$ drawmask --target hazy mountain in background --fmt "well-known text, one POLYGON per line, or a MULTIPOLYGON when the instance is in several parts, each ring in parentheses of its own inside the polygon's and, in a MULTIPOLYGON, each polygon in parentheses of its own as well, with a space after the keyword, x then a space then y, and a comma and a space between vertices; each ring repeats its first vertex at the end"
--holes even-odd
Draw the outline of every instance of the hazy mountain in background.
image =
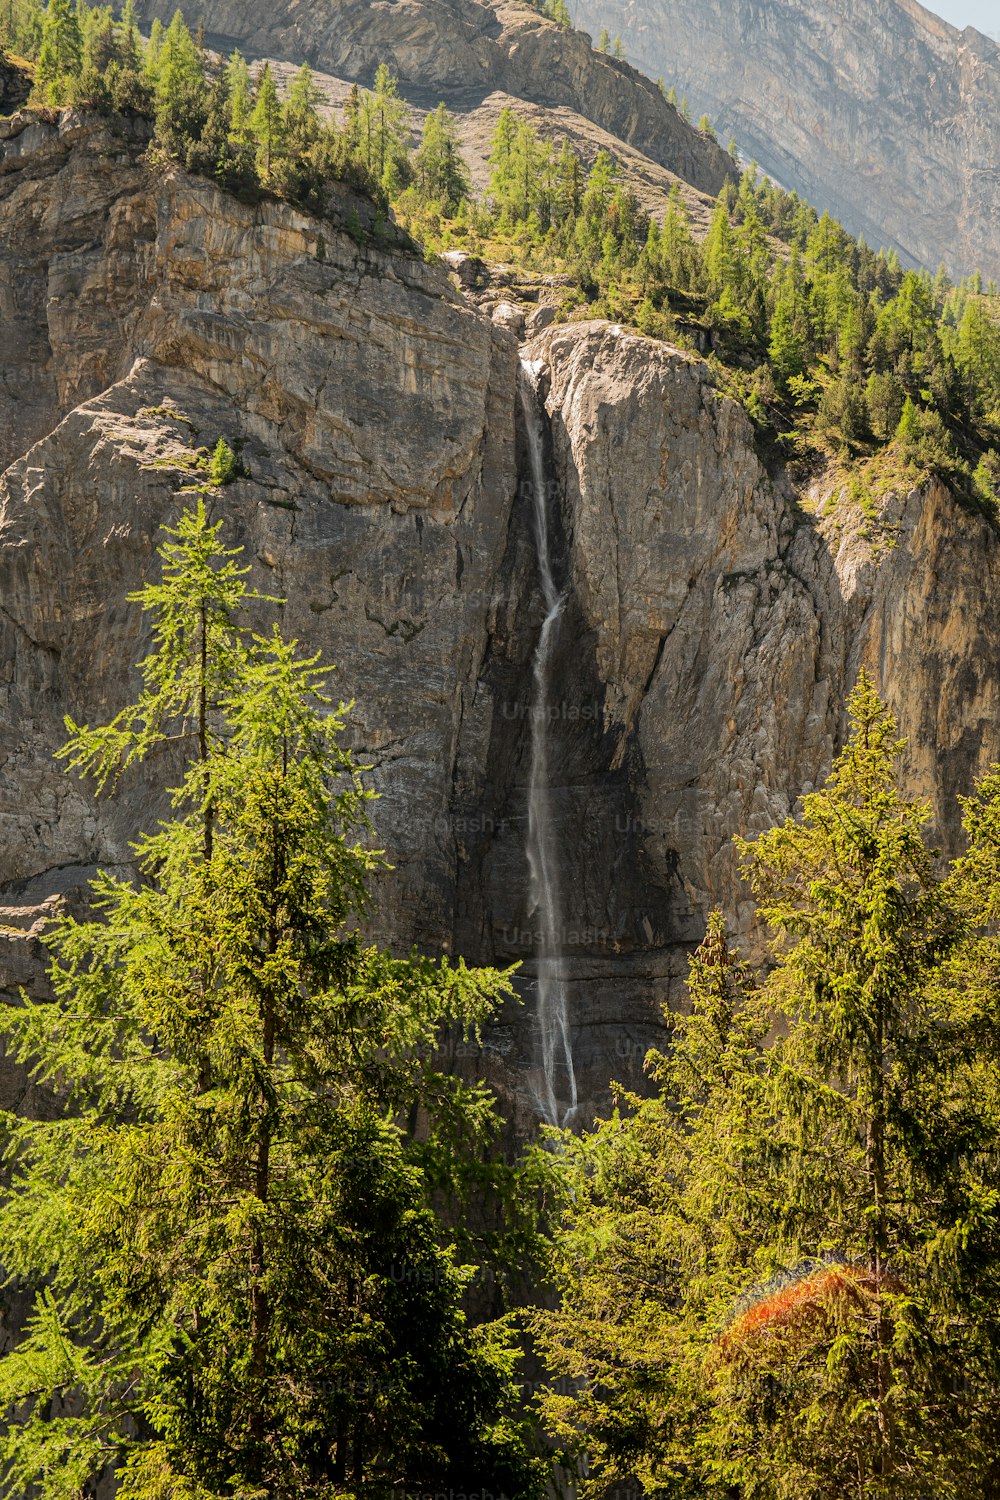
POLYGON ((957 30, 911 0, 575 0, 576 22, 597 35, 603 26, 621 34, 629 60, 687 95, 694 115, 707 111, 723 140, 733 132, 743 152, 781 182, 826 207, 875 245, 894 246, 907 259, 935 267, 943 260, 954 275, 979 270, 1000 278, 1000 47, 976 29, 957 30))

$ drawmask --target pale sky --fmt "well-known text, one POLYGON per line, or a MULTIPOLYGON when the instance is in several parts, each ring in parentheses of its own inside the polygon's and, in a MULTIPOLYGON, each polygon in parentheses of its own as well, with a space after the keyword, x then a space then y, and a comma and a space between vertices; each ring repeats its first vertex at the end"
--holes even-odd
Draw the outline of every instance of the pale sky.
POLYGON ((921 0, 926 7, 958 27, 971 25, 988 34, 1000 34, 1000 0, 921 0))

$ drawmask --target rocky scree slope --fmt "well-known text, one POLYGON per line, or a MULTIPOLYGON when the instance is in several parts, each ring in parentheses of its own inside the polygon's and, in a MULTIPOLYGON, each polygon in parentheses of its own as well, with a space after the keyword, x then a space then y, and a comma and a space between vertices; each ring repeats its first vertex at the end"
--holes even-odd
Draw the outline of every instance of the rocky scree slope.
MULTIPOLYGON (((38 927, 59 900, 73 901, 96 865, 127 865, 130 838, 162 811, 160 792, 139 777, 101 804, 51 760, 65 716, 100 722, 131 697, 147 640, 129 594, 153 571, 159 527, 176 519, 205 448, 224 435, 239 447, 246 473, 217 500, 230 539, 246 547, 258 588, 287 598, 282 627, 338 665, 337 689, 356 702, 353 737, 374 768, 376 837, 396 869, 378 882, 375 926, 383 941, 463 954, 472 962, 521 962, 524 1001, 491 1030, 484 1053, 452 1059, 497 1084, 515 1131, 532 1129, 534 935, 525 852, 534 653, 543 616, 518 380, 522 356, 538 368, 557 563, 571 591, 560 632, 550 716, 566 959, 584 1121, 605 1103, 610 1078, 636 1083, 665 1000, 680 1000, 687 955, 714 901, 754 940, 729 837, 767 827, 825 774, 844 729, 841 704, 861 662, 876 674, 910 738, 909 782, 930 799, 946 846, 957 840, 954 794, 999 755, 1000 558, 995 531, 936 484, 888 502, 879 527, 895 543, 876 552, 858 517, 824 491, 803 496, 761 466, 749 421, 689 355, 600 322, 551 326, 525 348, 467 304, 447 274, 399 246, 378 248, 276 202, 250 207, 179 171, 152 172, 137 140, 101 119, 65 113, 57 125, 23 115, 3 125, 0 155, 0 741, 0 992, 42 987, 38 927)), ((0 1100, 41 1108, 5 1064, 0 1100)))
POLYGON ((724 138, 733 131, 743 152, 784 185, 831 210, 845 225, 877 247, 895 247, 907 261, 935 269, 943 260, 954 277, 980 271, 1000 279, 1000 46, 971 27, 959 32, 912 0, 579 0, 575 13, 580 25, 620 30, 630 58, 688 93, 693 110, 707 110, 724 138))

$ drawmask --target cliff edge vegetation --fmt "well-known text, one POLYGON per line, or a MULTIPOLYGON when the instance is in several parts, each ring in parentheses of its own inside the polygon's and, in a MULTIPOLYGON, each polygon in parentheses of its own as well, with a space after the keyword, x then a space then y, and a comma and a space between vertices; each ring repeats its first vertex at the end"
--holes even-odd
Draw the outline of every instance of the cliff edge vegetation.
POLYGON ((684 199, 676 186, 662 222, 645 211, 608 151, 587 166, 567 139, 558 148, 510 105, 502 109, 490 147, 488 189, 476 197, 453 119, 443 105, 427 114, 416 150, 395 76, 383 63, 371 89, 352 88, 338 120, 324 120, 310 69, 303 65, 283 98, 267 63, 252 72, 237 51, 226 61, 210 56, 178 11, 167 29, 155 20, 148 42, 141 38, 130 3, 117 21, 110 8, 72 8, 63 0, 21 0, 7 35, 36 58, 33 100, 40 109, 75 102, 148 116, 153 126, 153 147, 237 193, 269 193, 322 213, 330 181, 348 181, 372 197, 377 209, 367 225, 355 214, 355 233, 396 234, 390 210, 430 252, 456 250, 562 281, 557 317, 606 317, 707 356, 722 391, 743 403, 763 435, 786 460, 833 461, 844 469, 844 496, 873 511, 884 492, 934 472, 991 512, 1000 493, 1000 298, 975 275, 955 286, 946 275, 903 270, 895 254, 876 253, 833 220, 750 170, 722 187, 706 236, 697 237, 684 199))

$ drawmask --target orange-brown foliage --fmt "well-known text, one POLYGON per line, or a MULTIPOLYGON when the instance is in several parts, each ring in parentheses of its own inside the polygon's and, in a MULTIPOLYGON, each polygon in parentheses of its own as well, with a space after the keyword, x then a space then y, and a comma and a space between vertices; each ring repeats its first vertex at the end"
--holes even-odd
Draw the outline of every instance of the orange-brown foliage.
POLYGON ((716 1351, 722 1358, 729 1359, 760 1347, 764 1340, 789 1339, 844 1317, 852 1312, 863 1314, 870 1310, 880 1292, 897 1292, 902 1289, 897 1281, 883 1276, 880 1281, 870 1271, 836 1265, 793 1282, 755 1303, 731 1324, 717 1342, 716 1351))

